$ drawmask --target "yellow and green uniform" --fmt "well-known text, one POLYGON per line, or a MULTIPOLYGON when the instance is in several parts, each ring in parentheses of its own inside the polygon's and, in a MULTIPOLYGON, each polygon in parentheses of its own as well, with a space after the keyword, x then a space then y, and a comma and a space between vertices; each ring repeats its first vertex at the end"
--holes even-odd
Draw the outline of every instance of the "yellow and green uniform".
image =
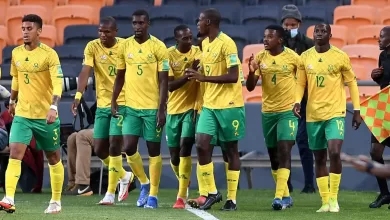
MULTIPOLYGON (((168 113, 167 117, 166 130, 168 147, 180 147, 180 139, 186 137, 194 138, 195 134, 195 127, 193 119, 194 113, 194 107, 197 95, 196 91, 197 89, 197 84, 193 81, 187 81, 181 88, 169 93, 168 104, 168 113)), ((174 77, 175 80, 184 76, 186 68, 192 68, 192 65, 195 60, 200 59, 201 53, 200 48, 194 45, 188 52, 184 54, 177 50, 176 46, 171 46, 168 50, 170 64, 169 77, 174 77)))
POLYGON ((312 150, 316 150, 327 149, 327 140, 337 139, 344 140, 344 126, 346 111, 346 97, 344 83, 346 83, 350 89, 354 109, 360 109, 359 96, 356 78, 351 66, 349 58, 347 54, 334 46, 332 46, 326 53, 318 53, 314 47, 305 52, 301 56, 301 62, 298 73, 298 83, 296 93, 296 100, 297 104, 301 101, 306 83, 308 88, 308 101, 306 115, 309 145, 312 150))
POLYGON ((57 113, 57 120, 51 124, 46 124, 46 118, 53 100, 53 96, 57 96, 61 97, 62 93, 62 89, 63 75, 59 59, 57 53, 47 45, 40 43, 37 48, 31 51, 26 50, 24 45, 19 46, 12 50, 12 56, 11 72, 12 80, 12 90, 18 91, 18 102, 10 134, 10 143, 22 143, 28 145, 33 135, 36 140, 38 148, 47 151, 56 151, 60 146, 60 121, 57 113))
POLYGON ((271 55, 268 50, 263 50, 256 55, 255 60, 258 64, 259 68, 255 73, 256 76, 261 76, 262 80, 263 99, 262 110, 262 121, 263 133, 266 145, 269 148, 277 147, 277 142, 284 140, 295 140, 298 128, 298 119, 296 118, 291 110, 295 102, 296 72, 299 64, 300 56, 293 51, 285 47, 282 53, 276 56, 271 55))
POLYGON ((125 95, 126 115, 124 119, 125 126, 122 131, 124 135, 142 136, 146 141, 161 142, 162 128, 157 128, 157 120, 156 116, 159 105, 159 89, 158 72, 165 71, 169 71, 169 63, 168 52, 165 44, 155 37, 151 35, 146 42, 140 44, 135 40, 134 36, 126 39, 119 47, 117 62, 117 69, 126 70, 125 77, 125 95))
POLYGON ((122 125, 125 112, 125 97, 124 90, 122 90, 117 100, 119 115, 119 117, 115 118, 111 115, 111 101, 116 74, 116 59, 119 46, 125 39, 120 38, 116 38, 116 43, 112 48, 107 48, 101 43, 100 39, 93 40, 88 43, 84 51, 84 57, 83 64, 94 68, 94 72, 96 81, 96 89, 97 107, 94 128, 94 138, 108 138, 108 136, 122 135, 122 125))

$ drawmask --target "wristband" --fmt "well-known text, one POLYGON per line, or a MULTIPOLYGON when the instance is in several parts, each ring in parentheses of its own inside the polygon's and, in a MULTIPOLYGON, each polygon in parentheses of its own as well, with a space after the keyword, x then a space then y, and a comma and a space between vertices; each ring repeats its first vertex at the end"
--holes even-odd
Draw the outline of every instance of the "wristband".
POLYGON ((372 162, 368 162, 370 163, 367 163, 366 168, 366 172, 368 173, 372 172, 371 171, 374 167, 374 166, 372 162))
POLYGON ((9 104, 11 105, 16 103, 16 100, 14 100, 10 99, 9 104))
POLYGON ((80 92, 76 92, 75 96, 75 100, 76 99, 80 100, 82 96, 82 93, 80 92))
POLYGON ((56 111, 57 113, 58 107, 55 105, 51 105, 50 108, 51 109, 56 111))

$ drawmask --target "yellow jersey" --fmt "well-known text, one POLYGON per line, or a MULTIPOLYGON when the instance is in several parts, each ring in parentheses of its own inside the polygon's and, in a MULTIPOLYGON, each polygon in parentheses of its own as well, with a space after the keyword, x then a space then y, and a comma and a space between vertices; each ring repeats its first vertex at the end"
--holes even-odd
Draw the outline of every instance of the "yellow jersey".
POLYGON ((15 114, 17 116, 24 117, 30 119, 45 119, 52 103, 54 95, 61 97, 62 93, 63 74, 58 55, 52 48, 42 43, 40 43, 37 48, 31 51, 26 50, 24 44, 13 49, 10 73, 13 78, 12 81, 12 90, 18 91, 18 101, 15 114))
POLYGON ((117 69, 126 69, 125 80, 125 94, 126 106, 137 109, 158 109, 159 103, 159 87, 158 72, 165 71, 169 71, 169 64, 168 51, 164 43, 155 37, 151 35, 146 42, 140 44, 135 40, 134 36, 128 38, 119 46, 117 60, 117 69))
MULTIPOLYGON (((240 66, 240 64, 237 53, 237 48, 235 42, 228 36, 221 31, 215 39, 210 43, 208 38, 204 39, 202 43, 203 52, 202 53, 202 63, 203 71, 206 76, 220 76, 228 73, 228 69, 235 66, 240 66)), ((224 109, 244 106, 244 102, 242 92, 242 84, 239 76, 236 83, 227 83, 223 84, 211 83, 206 82, 205 84, 204 101, 203 106, 211 109, 224 109)))
POLYGON ((263 97, 262 112, 283 112, 291 110, 295 102, 296 71, 297 71, 300 60, 300 56, 292 50, 286 47, 285 46, 282 53, 276 56, 271 55, 268 50, 264 50, 258 53, 255 58, 255 62, 259 65, 259 69, 255 73, 256 76, 261 76, 262 82, 262 95, 263 97))
MULTIPOLYGON (((192 80, 187 82, 180 88, 174 91, 169 93, 168 104, 168 114, 179 114, 187 111, 194 108, 195 103, 197 94, 197 85, 195 81, 192 80)), ((183 76, 186 68, 192 68, 192 65, 195 60, 200 59, 201 53, 200 48, 196 46, 192 46, 192 48, 188 52, 184 54, 180 52, 176 49, 176 46, 171 46, 168 50, 170 65, 169 76, 175 78, 175 80, 183 76)))
MULTIPOLYGON (((113 47, 109 48, 104 47, 99 38, 89 42, 85 48, 84 53, 84 57, 83 64, 94 68, 94 72, 96 81, 96 88, 97 108, 104 108, 111 107, 111 102, 116 74, 116 65, 117 51, 120 43, 125 40, 121 38, 116 38, 117 42, 113 47)), ((125 97, 124 90, 122 90, 117 100, 117 105, 125 105, 125 97)))
POLYGON ((299 66, 297 75, 298 81, 296 96, 296 103, 300 103, 307 83, 308 91, 308 96, 306 116, 308 122, 325 121, 337 117, 345 117, 346 113, 346 96, 344 83, 346 83, 355 91, 351 91, 351 95, 355 96, 354 107, 356 109, 360 109, 359 98, 356 77, 352 69, 349 57, 345 52, 333 46, 326 52, 320 54, 313 47, 301 54, 301 62, 299 66))

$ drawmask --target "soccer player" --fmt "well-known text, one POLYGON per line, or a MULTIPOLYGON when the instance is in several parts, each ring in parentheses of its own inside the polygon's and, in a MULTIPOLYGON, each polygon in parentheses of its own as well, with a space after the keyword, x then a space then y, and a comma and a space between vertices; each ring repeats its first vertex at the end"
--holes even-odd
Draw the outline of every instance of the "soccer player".
POLYGON ((6 195, 0 202, 0 209, 4 210, 9 213, 15 212, 15 208, 14 197, 17 184, 21 174, 21 161, 33 135, 36 139, 37 147, 44 150, 49 163, 50 179, 52 195, 49 205, 44 213, 51 214, 61 212, 61 199, 62 187, 64 179, 64 169, 60 155, 60 122, 57 111, 58 106, 62 93, 62 87, 63 75, 59 59, 57 53, 50 47, 40 42, 39 37, 42 31, 42 19, 38 15, 32 14, 28 14, 23 17, 22 22, 22 30, 24 45, 17 46, 12 52, 12 58, 11 69, 12 83, 9 109, 11 116, 15 115, 11 129, 10 136, 10 156, 8 166, 6 172, 6 195), (18 97, 18 103, 15 110, 15 102, 18 97))
POLYGON ((344 137, 344 126, 346 111, 346 99, 344 83, 348 85, 353 103, 354 111, 352 122, 352 126, 357 130, 361 123, 359 95, 356 78, 351 66, 349 58, 347 54, 329 43, 332 34, 330 25, 326 24, 316 24, 313 35, 315 43, 314 47, 304 52, 301 56, 301 63, 299 66, 297 75, 298 81, 296 91, 296 99, 293 111, 296 116, 300 118, 300 103, 307 83, 308 91, 307 114, 307 127, 309 142, 309 146, 314 153, 315 161, 316 179, 322 201, 322 207, 316 212, 339 212, 339 205, 337 199, 341 177, 342 167, 340 153, 344 137), (328 151, 330 162, 330 175, 326 164, 328 151))
MULTIPOLYGON (((114 204, 116 187, 119 179, 120 187, 118 195, 118 201, 122 201, 126 199, 128 195, 128 189, 134 177, 131 172, 126 172, 122 165, 122 158, 121 154, 122 148, 122 130, 123 116, 125 113, 125 98, 124 91, 121 92, 117 102, 119 106, 118 110, 119 116, 111 116, 111 101, 116 73, 116 65, 117 51, 120 44, 124 39, 116 37, 117 33, 117 27, 115 19, 111 17, 106 17, 101 19, 98 31, 99 35, 99 39, 92 40, 87 45, 84 51, 84 56, 83 67, 80 73, 77 92, 72 107, 73 114, 76 115, 81 96, 87 84, 91 69, 94 68, 96 79, 96 86, 97 108, 95 117, 94 132, 93 132, 95 147, 94 151, 101 160, 105 166, 109 167, 108 189, 106 195, 99 203, 102 205, 110 205, 114 204)), ((74 191, 80 195, 92 190, 88 185, 80 185, 74 191)))
POLYGON ((291 150, 294 145, 298 127, 298 121, 291 110, 295 102, 295 95, 296 73, 300 59, 299 55, 292 50, 283 46, 284 32, 283 26, 275 25, 271 25, 265 28, 264 37, 264 42, 265 50, 259 52, 254 59, 252 54, 249 65, 249 73, 246 86, 249 91, 253 91, 260 76, 262 77, 263 98, 262 111, 262 124, 265 141, 271 163, 272 175, 276 183, 276 190, 274 199, 272 206, 274 210, 280 210, 292 206, 293 202, 289 192, 287 182, 289 178, 291 166, 291 150))
POLYGON ((208 190, 208 196, 204 204, 198 208, 203 209, 209 209, 214 204, 222 200, 222 196, 215 186, 214 171, 213 164, 211 158, 212 148, 210 144, 213 137, 218 135, 218 137, 224 144, 226 148, 229 162, 229 169, 227 175, 228 182, 230 186, 229 191, 230 198, 225 202, 224 209, 236 209, 236 195, 240 169, 240 165, 238 149, 238 140, 242 139, 245 135, 245 115, 244 102, 242 94, 242 85, 239 79, 239 64, 236 45, 232 39, 220 30, 219 26, 221 18, 220 13, 214 9, 207 9, 200 14, 198 24, 198 28, 200 33, 208 36, 202 43, 202 59, 201 61, 204 75, 192 69, 186 70, 186 74, 192 79, 205 83, 205 87, 204 102, 197 126, 196 131, 196 144, 200 169, 208 190))
POLYGON ((123 42, 119 48, 117 58, 117 73, 112 100, 112 112, 114 115, 118 111, 117 102, 118 97, 124 85, 125 87, 125 99, 126 111, 123 123, 125 126, 121 129, 124 136, 124 144, 127 160, 133 172, 138 178, 141 184, 141 190, 139 198, 137 202, 137 207, 154 208, 158 208, 158 201, 157 197, 161 174, 162 164, 162 160, 160 152, 161 148, 161 140, 162 130, 165 124, 166 118, 165 112, 167 107, 169 62, 167 49, 164 43, 148 33, 148 30, 150 22, 148 13, 144 10, 136 10, 132 16, 132 24, 135 34, 123 42), (147 144, 149 155, 149 168, 150 182, 144 171, 142 159, 138 151, 137 146, 139 137, 143 137, 147 144))
POLYGON ((197 82, 189 80, 187 75, 183 71, 188 67, 197 68, 201 54, 199 47, 192 45, 192 31, 185 25, 179 25, 174 30, 174 34, 177 44, 168 49, 170 65, 168 88, 170 92, 168 102, 168 111, 166 129, 167 141, 171 157, 171 166, 179 181, 179 191, 177 196, 177 200, 173 207, 179 209, 184 209, 187 198, 187 192, 192 170, 192 163, 191 152, 194 142, 195 134, 194 107, 197 95, 197 82))

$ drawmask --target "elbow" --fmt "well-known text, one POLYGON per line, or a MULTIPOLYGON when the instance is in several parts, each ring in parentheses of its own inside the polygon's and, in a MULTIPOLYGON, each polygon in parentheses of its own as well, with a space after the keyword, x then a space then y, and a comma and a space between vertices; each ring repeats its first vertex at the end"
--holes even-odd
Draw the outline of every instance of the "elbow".
POLYGON ((231 74, 231 77, 229 77, 228 82, 229 83, 237 83, 237 82, 239 79, 238 75, 240 74, 231 74))
POLYGON ((247 82, 246 87, 249 92, 253 91, 254 90, 254 86, 251 84, 247 82))
POLYGON ((168 91, 171 92, 175 91, 175 89, 172 84, 173 83, 168 83, 168 91))

